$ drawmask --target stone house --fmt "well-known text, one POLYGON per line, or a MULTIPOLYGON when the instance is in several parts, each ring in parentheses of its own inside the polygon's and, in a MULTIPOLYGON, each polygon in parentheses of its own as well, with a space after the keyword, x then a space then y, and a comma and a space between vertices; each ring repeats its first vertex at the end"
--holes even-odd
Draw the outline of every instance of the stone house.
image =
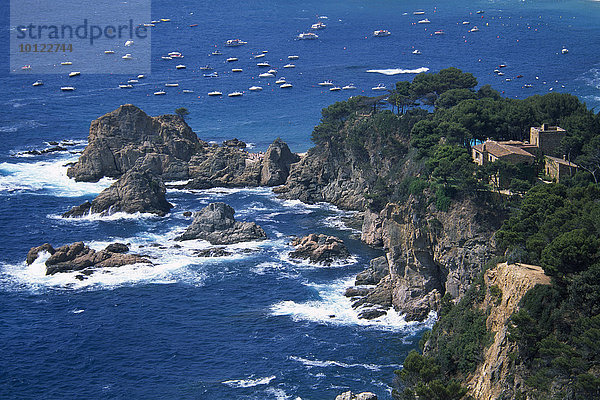
POLYGON ((562 128, 558 126, 551 126, 543 123, 541 127, 530 127, 530 138, 529 143, 534 146, 540 149, 543 154, 553 156, 557 155, 561 140, 566 136, 566 131, 562 128))
POLYGON ((527 151, 522 147, 523 143, 514 141, 500 142, 489 140, 485 142, 472 147, 472 156, 475 163, 482 166, 496 161, 501 160, 511 163, 517 164, 522 163, 533 163, 536 157, 531 153, 527 151))
POLYGON ((563 158, 558 158, 550 156, 545 156, 545 174, 554 180, 554 181, 559 182, 564 178, 573 176, 576 172, 578 168, 577 165, 563 158))

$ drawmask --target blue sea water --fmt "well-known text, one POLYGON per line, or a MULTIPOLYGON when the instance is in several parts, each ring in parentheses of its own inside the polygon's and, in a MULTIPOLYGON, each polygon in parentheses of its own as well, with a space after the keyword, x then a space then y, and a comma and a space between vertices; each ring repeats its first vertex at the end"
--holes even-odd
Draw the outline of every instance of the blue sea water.
MULTIPOLYGON (((433 72, 452 65, 474 74, 481 85, 489 84, 509 97, 519 98, 553 91, 575 93, 591 107, 600 105, 600 45, 595 38, 599 31, 600 1, 403 1, 206 2, 190 1, 152 1, 152 18, 171 18, 152 29, 152 73, 129 90, 118 89, 119 84, 138 75, 101 75, 14 75, 8 73, 8 60, 0 60, 0 233, 0 351, 0 399, 146 398, 151 399, 331 399, 344 390, 370 390, 389 400, 394 371, 414 347, 427 324, 407 324, 393 313, 373 322, 360 321, 341 293, 379 251, 363 245, 341 219, 346 213, 328 205, 307 206, 298 202, 278 200, 268 188, 168 192, 168 200, 177 206, 165 219, 142 215, 65 220, 57 215, 95 195, 111 183, 108 179, 95 184, 68 181, 64 165, 78 156, 69 152, 31 157, 15 156, 20 151, 45 148, 48 141, 73 140, 77 151, 84 147, 90 121, 122 104, 133 103, 152 115, 170 113, 182 106, 190 109, 189 123, 201 139, 218 142, 235 136, 262 151, 279 135, 298 153, 311 148, 310 134, 324 106, 357 94, 376 94, 370 89, 380 83, 390 87, 398 80, 411 80, 414 74, 385 75, 367 70, 428 68, 433 72), (70 273, 44 277, 42 260, 26 267, 24 259, 28 249, 48 241, 56 246, 81 240, 98 249, 113 241, 129 242, 134 250, 154 256, 154 267, 125 267, 95 275, 81 283, 70 273), (198 259, 193 252, 206 246, 195 242, 173 249, 173 238, 191 222, 181 214, 218 200, 233 205, 238 219, 258 222, 270 237, 266 242, 232 246, 233 256, 220 259, 198 259), (346 264, 329 267, 293 263, 287 258, 289 237, 315 232, 342 236, 354 256, 346 264), (259 79, 254 55, 268 49, 265 59, 294 85, 289 91, 281 89, 271 81, 259 79), (315 41, 299 41, 294 38, 319 19, 328 25, 315 41), (325 79, 341 86, 354 82, 358 90, 333 92, 317 84, 325 79), (205 95, 212 90, 245 92, 241 98, 212 98, 205 95), (203 79, 200 65, 211 64, 222 76, 203 79), (243 73, 233 74, 224 58, 238 56, 243 73), (223 48, 224 40, 240 37, 249 44, 236 48, 223 48), (151 94, 176 80, 181 85, 161 97, 151 94), (182 51, 185 59, 166 61, 160 57, 171 51, 182 51), (299 56, 294 69, 282 69, 291 53, 299 56), (371 37, 375 29, 390 29, 391 37, 371 37), (63 94, 58 87, 74 83, 77 91, 63 94), (500 64, 506 64, 502 78, 492 71, 500 64), (255 83, 265 87, 261 93, 247 91, 255 83), (34 80, 43 79, 45 86, 31 87, 34 80), (174 69, 180 61, 188 66, 184 71, 174 69), (224 55, 210 56, 216 45, 224 55), (431 24, 416 24, 426 16, 431 24), (467 32, 476 25, 480 32, 467 32)), ((7 4, 1 4, 2 40, 8 33, 7 4)), ((3 39, 4 55, 10 52, 3 39)))

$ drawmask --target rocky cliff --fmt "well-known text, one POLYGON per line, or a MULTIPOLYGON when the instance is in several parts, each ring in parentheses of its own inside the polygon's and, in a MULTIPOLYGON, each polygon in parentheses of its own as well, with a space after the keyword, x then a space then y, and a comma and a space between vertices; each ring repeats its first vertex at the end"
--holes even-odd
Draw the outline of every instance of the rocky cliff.
POLYGON ((377 288, 360 303, 380 304, 386 306, 390 304, 398 311, 406 314, 407 320, 423 320, 431 310, 437 311, 441 297, 448 292, 455 298, 460 298, 486 262, 493 256, 494 250, 492 237, 500 222, 497 216, 471 199, 454 202, 448 211, 438 211, 433 204, 427 204, 426 198, 411 196, 405 204, 389 204, 379 213, 366 210, 362 231, 362 241, 375 246, 383 246, 387 256, 381 261, 387 264, 389 274, 380 280, 377 288))
POLYGON ((480 307, 485 310, 490 310, 486 323, 487 329, 494 334, 493 343, 485 350, 484 359, 475 372, 468 380, 469 393, 477 400, 492 400, 502 398, 514 398, 523 386, 523 380, 514 370, 509 355, 515 352, 515 343, 508 340, 508 320, 512 314, 518 310, 519 303, 525 294, 537 284, 550 285, 550 278, 545 274, 541 267, 523 264, 509 265, 503 263, 485 272, 484 281, 487 288, 485 298, 480 307))
POLYGON ((87 146, 77 162, 67 170, 68 176, 78 181, 96 181, 104 177, 118 178, 130 170, 148 171, 161 178, 164 182, 171 181, 190 180, 187 187, 191 189, 201 189, 215 187, 271 186, 280 185, 286 181, 290 170, 290 165, 298 161, 299 157, 291 152, 287 145, 280 139, 276 139, 269 147, 265 155, 246 152, 246 144, 238 139, 227 140, 221 145, 209 144, 199 139, 183 119, 175 115, 149 116, 136 106, 127 104, 91 122, 87 146))
POLYGON ((166 179, 187 179, 187 172, 185 164, 205 143, 201 142, 182 118, 174 115, 165 115, 157 117, 150 117, 135 105, 127 104, 91 122, 87 146, 77 162, 67 170, 68 176, 78 181, 96 181, 103 177, 118 177, 133 167, 136 163, 147 164, 152 164, 155 168, 160 166, 160 174, 164 175, 166 179))

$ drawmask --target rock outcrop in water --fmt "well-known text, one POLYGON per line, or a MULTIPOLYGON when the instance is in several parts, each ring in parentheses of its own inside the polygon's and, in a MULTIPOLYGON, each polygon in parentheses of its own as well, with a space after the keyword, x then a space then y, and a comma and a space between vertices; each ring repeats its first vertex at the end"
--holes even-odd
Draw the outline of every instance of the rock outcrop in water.
POLYGON ((34 262, 39 256, 40 252, 47 252, 51 256, 45 261, 46 269, 46 275, 53 275, 57 273, 81 271, 83 275, 78 279, 84 279, 84 276, 93 273, 94 269, 102 268, 121 267, 121 266, 142 263, 151 263, 150 260, 138 255, 130 254, 125 254, 130 250, 126 245, 119 243, 114 243, 107 246, 104 250, 96 251, 88 247, 82 242, 77 242, 69 245, 65 245, 55 249, 50 244, 46 243, 40 246, 30 249, 27 255, 26 261, 28 265, 34 262))
POLYGON ((184 233, 175 240, 181 241, 197 239, 205 240, 214 245, 223 245, 249 241, 260 240, 266 239, 266 235, 263 229, 254 222, 245 222, 235 221, 234 216, 234 209, 228 205, 222 202, 218 202, 210 204, 194 215, 194 220, 184 233))
POLYGON ((143 165, 151 165, 166 179, 187 179, 187 163, 203 144, 182 118, 174 115, 165 115, 151 118, 135 105, 127 104, 91 122, 87 146, 77 162, 67 170, 68 176, 78 181, 97 181, 103 177, 112 177, 117 178, 138 164, 143 165))
POLYGON ((299 259, 308 260, 313 263, 329 265, 337 261, 347 259, 350 255, 349 251, 342 240, 336 237, 322 234, 311 234, 301 238, 294 239, 291 244, 295 247, 294 251, 290 252, 289 257, 293 259, 299 259))
POLYGON ((160 178, 148 171, 139 171, 133 168, 123 175, 114 183, 108 188, 104 190, 91 202, 86 202, 78 206, 74 207, 69 211, 63 214, 63 217, 80 217, 91 213, 103 215, 109 215, 116 212, 134 213, 138 212, 143 213, 152 213, 161 216, 166 215, 173 206, 165 199, 166 189, 160 178))
POLYGON ((68 176, 78 181, 97 181, 104 177, 118 178, 133 169, 141 171, 149 171, 158 176, 165 182, 188 180, 187 189, 202 189, 216 187, 274 186, 284 184, 288 176, 291 164, 298 161, 298 156, 292 153, 284 142, 278 139, 268 148, 264 158, 259 153, 249 153, 244 142, 237 139, 225 140, 222 145, 210 144, 200 140, 183 119, 175 115, 149 116, 136 106, 127 104, 91 122, 87 146, 77 162, 67 170, 68 176))
POLYGON ((350 391, 348 391, 336 396, 336 400, 377 400, 378 396, 371 392, 363 392, 356 394, 350 391))

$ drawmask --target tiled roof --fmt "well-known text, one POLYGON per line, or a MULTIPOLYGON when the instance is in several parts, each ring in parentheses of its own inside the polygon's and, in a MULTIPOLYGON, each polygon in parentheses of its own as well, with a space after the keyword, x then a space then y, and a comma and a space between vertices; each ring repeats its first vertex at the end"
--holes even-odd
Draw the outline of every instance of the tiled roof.
MULTIPOLYGON (((489 153, 498 158, 511 154, 515 154, 523 156, 528 157, 534 158, 534 156, 526 151, 520 148, 513 145, 505 144, 510 142, 505 142, 487 141, 484 143, 473 146, 474 149, 482 153, 483 153, 483 147, 485 144, 485 151, 489 153)), ((515 142, 514 144, 521 143, 519 142, 515 142)))
POLYGON ((559 158, 548 156, 545 157, 548 159, 549 159, 554 162, 565 165, 570 166, 576 168, 578 168, 578 166, 574 163, 567 160, 561 159, 563 158, 559 158))

